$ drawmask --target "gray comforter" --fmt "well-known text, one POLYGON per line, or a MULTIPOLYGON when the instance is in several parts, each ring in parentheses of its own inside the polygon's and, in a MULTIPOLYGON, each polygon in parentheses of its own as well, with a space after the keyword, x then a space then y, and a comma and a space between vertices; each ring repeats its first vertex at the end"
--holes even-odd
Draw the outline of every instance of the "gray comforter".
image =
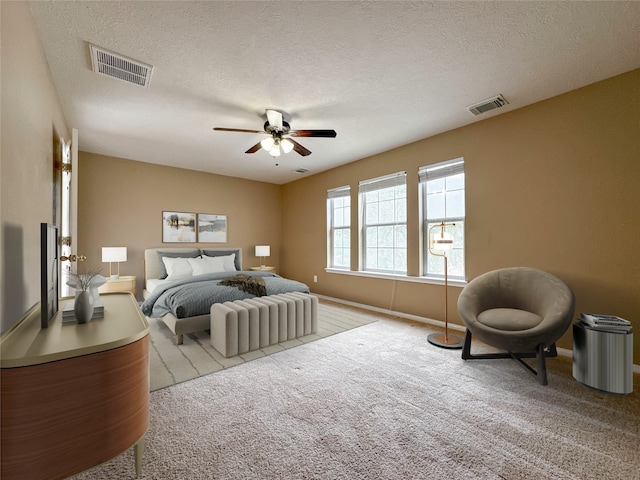
POLYGON ((219 285, 220 281, 240 273, 264 278, 267 295, 295 292, 310 293, 309 287, 303 283, 281 277, 279 275, 267 272, 249 271, 241 272, 224 272, 201 275, 173 282, 157 288, 152 293, 141 306, 143 313, 150 317, 161 317, 168 313, 172 313, 176 318, 184 318, 210 313, 211 304, 244 299, 256 296, 243 291, 236 287, 219 285))

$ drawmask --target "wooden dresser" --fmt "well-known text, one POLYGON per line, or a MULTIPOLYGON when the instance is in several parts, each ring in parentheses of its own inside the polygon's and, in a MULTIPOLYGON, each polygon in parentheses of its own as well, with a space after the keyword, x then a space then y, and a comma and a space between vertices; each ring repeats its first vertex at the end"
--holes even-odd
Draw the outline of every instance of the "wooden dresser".
POLYGON ((22 479, 62 479, 78 473, 111 459, 133 446, 135 450, 135 470, 140 473, 145 434, 149 424, 149 326, 133 296, 128 293, 103 294, 104 317, 82 324, 61 322, 61 311, 65 303, 74 299, 61 299, 60 310, 47 329, 40 329, 40 306, 33 307, 19 323, 0 339, 0 436, 0 468, 3 480, 22 479))

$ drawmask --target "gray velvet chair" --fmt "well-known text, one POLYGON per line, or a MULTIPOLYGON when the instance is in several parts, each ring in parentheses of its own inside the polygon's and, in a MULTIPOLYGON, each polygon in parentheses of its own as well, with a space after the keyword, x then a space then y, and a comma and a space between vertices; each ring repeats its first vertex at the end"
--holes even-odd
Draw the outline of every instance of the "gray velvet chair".
POLYGON ((575 298, 571 289, 560 279, 546 271, 525 267, 514 267, 495 270, 481 275, 469 282, 462 291, 458 300, 459 314, 467 329, 462 354, 464 360, 479 359, 512 358, 516 360, 543 385, 548 384, 545 357, 557 357, 555 342, 564 334, 572 322, 575 309, 575 298), (505 351, 500 353, 471 354, 472 335, 489 345, 505 351), (536 358, 536 370, 525 362, 522 358, 536 358))

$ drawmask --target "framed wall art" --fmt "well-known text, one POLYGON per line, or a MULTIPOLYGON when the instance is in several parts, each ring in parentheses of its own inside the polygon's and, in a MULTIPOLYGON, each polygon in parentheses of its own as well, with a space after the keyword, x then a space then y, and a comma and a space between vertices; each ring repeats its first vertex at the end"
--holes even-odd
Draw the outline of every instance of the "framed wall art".
POLYGON ((163 211, 162 224, 162 239, 163 243, 196 243, 196 213, 175 212, 167 211, 163 211))
POLYGON ((227 215, 198 214, 198 242, 205 243, 211 242, 212 243, 227 243, 227 215))

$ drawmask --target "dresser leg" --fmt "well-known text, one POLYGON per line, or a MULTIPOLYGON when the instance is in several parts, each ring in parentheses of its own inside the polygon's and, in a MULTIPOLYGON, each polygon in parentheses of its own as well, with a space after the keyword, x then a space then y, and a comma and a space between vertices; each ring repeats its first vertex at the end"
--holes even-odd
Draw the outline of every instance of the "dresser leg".
POLYGON ((144 437, 137 442, 134 446, 135 466, 136 476, 139 477, 141 472, 142 466, 142 460, 144 449, 144 437))

